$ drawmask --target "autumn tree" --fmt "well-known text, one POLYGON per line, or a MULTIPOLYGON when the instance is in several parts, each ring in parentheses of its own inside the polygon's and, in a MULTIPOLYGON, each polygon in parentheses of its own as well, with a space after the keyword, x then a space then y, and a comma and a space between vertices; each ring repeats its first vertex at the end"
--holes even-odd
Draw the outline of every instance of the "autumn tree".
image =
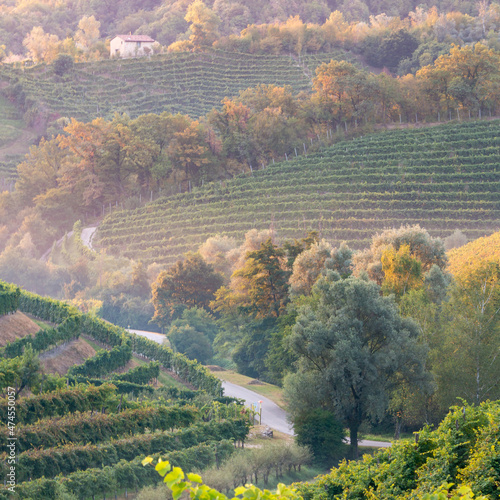
POLYGON ((384 279, 384 274, 382 260, 382 256, 388 247, 392 247, 396 253, 402 245, 409 245, 409 254, 420 262, 422 267, 422 272, 427 272, 435 264, 442 269, 447 265, 447 259, 443 242, 440 238, 432 238, 427 231, 418 225, 407 225, 397 229, 390 229, 383 232, 372 237, 372 242, 369 248, 357 253, 353 258, 354 268, 355 274, 359 275, 362 271, 366 271, 371 279, 381 285, 384 279))
POLYGON ((418 259, 411 255, 409 245, 405 244, 400 246, 397 251, 391 246, 384 250, 381 260, 384 277, 382 288, 385 293, 394 293, 396 297, 400 297, 405 294, 408 290, 418 288, 423 284, 422 264, 418 259))
POLYGON ((306 249, 297 256, 293 264, 293 271, 290 277, 290 291, 291 295, 309 295, 312 287, 319 277, 327 259, 331 258, 332 252, 332 248, 330 244, 324 240, 312 244, 309 249, 306 249))
POLYGON ((229 254, 233 252, 237 245, 235 239, 227 236, 218 235, 209 238, 198 248, 198 252, 206 262, 213 265, 215 270, 223 275, 225 278, 229 279, 232 273, 232 263, 229 254))
POLYGON ((220 23, 220 19, 215 12, 205 5, 202 0, 195 0, 188 8, 184 19, 190 24, 189 31, 189 40, 184 40, 174 43, 169 46, 169 51, 182 51, 186 50, 201 51, 211 47, 215 41, 219 38, 218 28, 220 23))
POLYGON ((201 50, 212 45, 217 39, 219 35, 218 30, 220 20, 216 14, 211 9, 206 6, 202 0, 195 0, 188 8, 188 9, 185 19, 188 23, 191 23, 190 30, 191 34, 190 39, 193 45, 194 50, 201 50))
MULTIPOLYGON (((284 267, 285 251, 274 244, 269 239, 262 243, 259 249, 247 253, 244 265, 233 273, 233 277, 238 279, 240 288, 246 293, 238 293, 236 289, 236 295, 232 300, 242 310, 258 318, 273 317, 277 318, 283 313, 285 306, 288 301, 288 282, 289 272, 284 267)), ((216 305, 227 308, 220 302, 230 298, 231 292, 226 289, 226 293, 218 294, 216 305)))
POLYGON ((199 181, 202 179, 209 179, 213 174, 213 170, 216 164, 214 156, 207 141, 206 130, 199 122, 195 121, 190 123, 184 129, 174 133, 173 139, 168 148, 168 152, 170 160, 174 169, 174 174, 177 180, 190 181, 199 181), (179 177, 181 171, 183 175, 179 177))
POLYGON ((500 395, 500 295, 500 268, 498 262, 498 248, 499 232, 489 237, 479 239, 450 252, 450 269, 454 277, 450 289, 449 300, 444 303, 440 329, 437 336, 438 340, 439 359, 435 366, 439 387, 439 399, 443 408, 451 404, 456 397, 461 397, 472 403, 476 404, 487 399, 497 399, 500 395))
POLYGON ((249 121, 251 114, 250 107, 240 102, 224 98, 221 111, 214 109, 210 115, 210 122, 220 134, 222 138, 223 153, 227 158, 236 160, 239 163, 246 163, 254 161, 256 157, 255 150, 255 146, 252 135, 249 130, 249 121))
POLYGON ((223 276, 215 272, 212 265, 206 263, 199 254, 189 254, 185 260, 180 260, 167 270, 161 272, 152 286, 152 301, 155 308, 154 321, 161 326, 165 326, 181 314, 186 307, 200 307, 208 309, 216 291, 220 288, 223 282, 223 276))
POLYGON ((25 160, 18 165, 18 177, 16 183, 16 192, 21 202, 26 205, 32 204, 35 198, 49 190, 58 187, 66 153, 61 150, 58 139, 47 140, 42 138, 38 146, 31 146, 28 154, 26 155, 25 160))
POLYGON ((23 43, 27 50, 30 58, 37 62, 44 62, 49 63, 55 60, 58 54, 59 39, 56 35, 45 33, 44 29, 40 26, 35 26, 28 35, 24 38, 23 43))
POLYGON ((324 63, 317 68, 313 86, 314 93, 311 101, 318 106, 321 118, 335 125, 339 125, 352 118, 359 118, 368 112, 371 105, 370 97, 375 90, 376 81, 365 72, 358 69, 353 65, 345 61, 337 61, 333 60, 329 63, 324 63))
POLYGON ((500 69, 500 59, 498 53, 481 43, 477 43, 473 46, 467 45, 462 46, 454 45, 451 49, 449 54, 442 55, 431 65, 423 68, 417 73, 417 77, 422 81, 427 92, 435 101, 438 97, 450 107, 450 102, 470 110, 482 110, 496 106, 500 97, 499 89, 500 69))
POLYGON ((83 16, 80 20, 78 24, 78 29, 75 35, 75 40, 80 46, 86 50, 89 50, 98 40, 100 36, 100 31, 101 23, 95 19, 94 15, 90 16, 83 16))

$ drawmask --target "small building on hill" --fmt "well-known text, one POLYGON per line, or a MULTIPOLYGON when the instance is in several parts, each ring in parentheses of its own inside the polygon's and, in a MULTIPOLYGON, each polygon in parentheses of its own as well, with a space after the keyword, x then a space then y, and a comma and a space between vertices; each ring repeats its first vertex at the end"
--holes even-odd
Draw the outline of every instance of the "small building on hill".
POLYGON ((122 58, 139 57, 152 54, 153 49, 154 39, 146 35, 134 35, 131 34, 127 35, 117 35, 110 41, 110 58, 122 58))

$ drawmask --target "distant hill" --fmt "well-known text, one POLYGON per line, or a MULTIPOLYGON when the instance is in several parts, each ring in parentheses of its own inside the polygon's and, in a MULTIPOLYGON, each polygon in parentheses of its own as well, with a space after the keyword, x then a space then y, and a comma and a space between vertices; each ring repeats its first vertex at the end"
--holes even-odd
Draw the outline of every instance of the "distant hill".
POLYGON ((225 182, 208 184, 191 192, 161 199, 133 211, 119 211, 108 216, 101 225, 93 241, 113 254, 126 256, 148 263, 156 262, 170 264, 188 251, 192 251, 210 236, 222 234, 240 238, 251 228, 274 229, 280 239, 301 237, 311 230, 317 230, 323 237, 337 244, 344 240, 355 249, 366 246, 375 232, 405 224, 420 224, 434 236, 446 237, 456 229, 461 229, 470 240, 486 235, 498 229, 500 217, 500 194, 498 190, 500 153, 500 120, 478 122, 458 123, 426 128, 391 131, 339 143, 318 153, 267 167, 225 182))
MULTIPOLYGON (((448 269, 455 276, 465 277, 476 270, 479 266, 483 266, 488 262, 494 262, 500 265, 500 230, 489 236, 476 239, 461 247, 453 249, 448 252, 448 256, 449 260, 448 269)), ((497 224, 497 230, 500 226, 500 220, 497 224)))

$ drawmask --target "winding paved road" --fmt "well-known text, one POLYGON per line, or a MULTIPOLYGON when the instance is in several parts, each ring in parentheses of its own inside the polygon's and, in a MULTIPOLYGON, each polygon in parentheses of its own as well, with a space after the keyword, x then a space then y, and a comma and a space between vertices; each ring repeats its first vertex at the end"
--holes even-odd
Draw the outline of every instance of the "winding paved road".
POLYGON ((166 335, 154 332, 137 330, 131 329, 126 329, 131 333, 133 333, 147 338, 156 342, 163 345, 163 341, 166 339, 166 335))
POLYGON ((269 399, 243 387, 233 384, 229 382, 223 381, 222 386, 223 386, 225 395, 242 399, 245 401, 245 406, 250 407, 254 405, 258 410, 259 406, 259 401, 262 401, 262 424, 270 427, 271 428, 289 435, 294 435, 293 426, 287 422, 287 413, 269 399))
MULTIPOLYGON (((244 400, 246 406, 250 408, 252 404, 258 408, 260 400, 262 403, 262 424, 283 433, 290 435, 294 435, 293 427, 288 421, 286 412, 269 399, 255 392, 248 389, 229 382, 223 381, 224 394, 228 396, 239 398, 244 400)), ((128 331, 148 338, 162 345, 165 335, 153 332, 134 330, 129 329, 128 331)), ((378 441, 366 440, 362 440, 357 443, 361 447, 390 447, 392 443, 378 441)), ((346 442, 349 443, 349 438, 345 438, 346 442)))

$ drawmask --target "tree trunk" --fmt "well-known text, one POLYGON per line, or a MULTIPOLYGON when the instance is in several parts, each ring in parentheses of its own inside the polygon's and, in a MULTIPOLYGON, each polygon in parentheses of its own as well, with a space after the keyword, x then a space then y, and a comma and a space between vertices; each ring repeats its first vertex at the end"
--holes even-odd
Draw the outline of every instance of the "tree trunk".
POLYGON ((359 457, 358 448, 358 437, 359 423, 357 422, 351 424, 349 429, 350 431, 350 450, 351 458, 356 461, 359 457))

